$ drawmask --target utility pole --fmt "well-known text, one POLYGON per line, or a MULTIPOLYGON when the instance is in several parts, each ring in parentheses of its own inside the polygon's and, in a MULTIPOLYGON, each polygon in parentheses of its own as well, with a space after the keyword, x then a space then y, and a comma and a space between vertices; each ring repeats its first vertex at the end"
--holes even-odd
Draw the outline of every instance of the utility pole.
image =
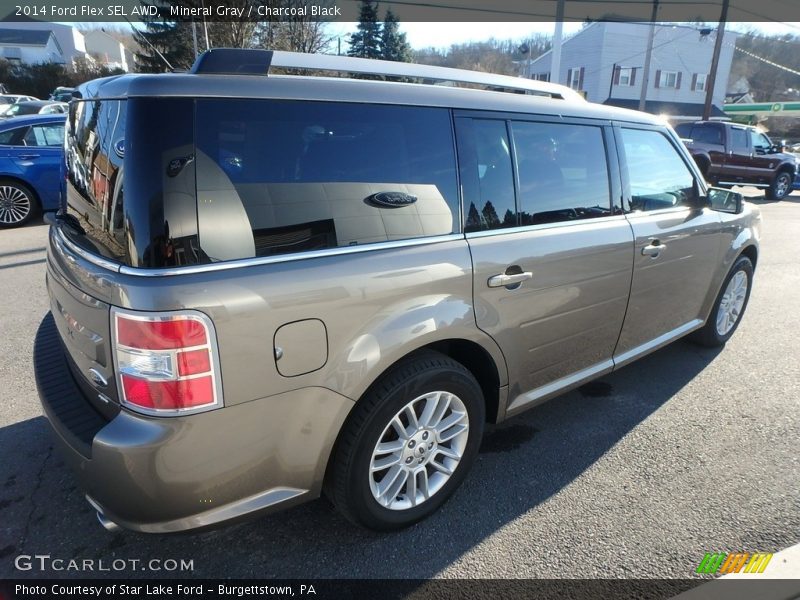
POLYGON ((643 74, 638 110, 644 112, 646 105, 646 100, 649 84, 649 76, 654 38, 655 34, 655 25, 657 17, 658 5, 658 0, 654 0, 647 46, 643 74))
POLYGON ((557 4, 555 26, 551 59, 550 82, 559 83, 560 75, 561 50, 564 13, 564 0, 558 0, 557 4))
POLYGON ((703 113, 703 120, 709 120, 711 113, 713 97, 715 86, 721 47, 724 35, 729 0, 723 0, 720 20, 717 31, 717 35, 714 48, 710 73, 707 84, 705 103, 703 113))

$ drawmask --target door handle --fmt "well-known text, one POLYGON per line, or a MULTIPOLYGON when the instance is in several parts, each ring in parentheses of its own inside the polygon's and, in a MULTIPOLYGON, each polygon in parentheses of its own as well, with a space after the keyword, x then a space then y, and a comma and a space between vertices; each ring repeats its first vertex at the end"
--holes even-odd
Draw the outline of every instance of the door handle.
POLYGON ((504 274, 500 274, 490 277, 487 282, 488 287, 496 288, 499 287, 505 287, 522 283, 524 281, 531 279, 533 275, 531 272, 520 272, 522 273, 504 274))
POLYGON ((19 157, 19 159, 25 160, 37 158, 41 155, 37 154, 21 154, 17 157, 19 157))
POLYGON ((650 244, 642 248, 642 255, 656 257, 658 256, 660 252, 666 249, 666 245, 661 243, 659 240, 652 240, 650 244))

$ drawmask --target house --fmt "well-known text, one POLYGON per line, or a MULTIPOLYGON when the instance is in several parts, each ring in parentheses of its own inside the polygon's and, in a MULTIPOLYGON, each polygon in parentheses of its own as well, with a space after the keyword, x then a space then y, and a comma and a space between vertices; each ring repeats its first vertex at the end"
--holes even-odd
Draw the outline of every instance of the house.
MULTIPOLYGON (((651 23, 593 22, 562 43, 560 70, 558 81, 584 93, 589 101, 637 109, 642 88, 644 65, 651 23)), ((676 121, 696 119, 702 117, 716 34, 690 25, 656 23, 652 50, 649 80, 647 84, 645 111, 655 114, 663 114, 676 121)), ((712 102, 712 118, 726 118, 721 109, 723 104, 737 36, 735 32, 724 33, 712 102)), ((552 50, 531 61, 530 76, 535 79, 549 80, 552 50)))
POLYGON ((133 64, 133 54, 119 40, 100 29, 93 29, 83 33, 87 52, 99 65, 103 65, 111 69, 117 68, 127 71, 132 70, 133 64))
POLYGON ((63 64, 65 61, 62 49, 51 31, 40 30, 8 29, 0 29, 0 56, 12 63, 22 63, 26 64, 49 63, 63 64))
POLYGON ((44 31, 52 33, 61 51, 63 58, 62 62, 68 70, 73 70, 77 61, 86 60, 87 56, 83 36, 76 28, 71 25, 61 23, 38 21, 25 17, 19 17, 8 15, 0 21, 0 31, 9 30, 44 31))

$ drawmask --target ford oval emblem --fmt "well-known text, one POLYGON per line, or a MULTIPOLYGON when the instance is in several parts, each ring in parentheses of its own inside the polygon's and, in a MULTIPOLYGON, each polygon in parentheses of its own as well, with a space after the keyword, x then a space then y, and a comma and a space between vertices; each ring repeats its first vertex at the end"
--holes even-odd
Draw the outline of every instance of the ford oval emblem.
POLYGON ((369 204, 381 208, 398 208, 411 205, 417 202, 417 197, 403 192, 389 191, 379 192, 368 197, 364 200, 369 204))

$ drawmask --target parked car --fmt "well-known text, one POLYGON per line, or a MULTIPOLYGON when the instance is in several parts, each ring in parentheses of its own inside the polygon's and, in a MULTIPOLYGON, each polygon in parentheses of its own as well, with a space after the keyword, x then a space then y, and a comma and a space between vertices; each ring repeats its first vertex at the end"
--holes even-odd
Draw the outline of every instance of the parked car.
POLYGON ((49 99, 55 101, 69 103, 72 99, 72 95, 76 88, 72 87, 66 87, 60 86, 55 89, 50 95, 49 99))
POLYGON ((62 182, 62 170, 65 115, 35 115, 22 117, 0 122, 0 227, 5 228, 20 226, 26 223, 41 212, 58 209, 62 182))
POLYGON ((326 494, 347 518, 380 531, 407 526, 436 511, 461 484, 477 454, 485 422, 498 423, 689 334, 702 344, 721 346, 735 333, 747 305, 759 252, 760 211, 732 191, 710 188, 673 130, 652 115, 588 103, 568 87, 525 79, 393 62, 251 50, 212 50, 199 57, 190 73, 112 77, 84 84, 70 106, 65 145, 70 162, 64 211, 51 218, 46 275, 52 310, 36 333, 34 365, 41 402, 63 453, 104 526, 162 533, 210 527, 288 507, 326 494), (493 91, 362 79, 267 74, 274 67, 481 84, 493 91))
POLYGON ((713 184, 722 186, 747 185, 763 188, 768 199, 779 200, 792 191, 792 185, 798 170, 796 157, 783 151, 783 146, 772 142, 762 131, 754 127, 726 122, 710 121, 698 121, 693 123, 683 123, 676 126, 676 131, 682 138, 707 180, 713 184))
POLYGON ((0 115, 4 114, 10 107, 19 102, 34 101, 39 99, 31 96, 5 94, 0 96, 0 115))
POLYGON ((20 116, 40 114, 44 115, 55 114, 65 114, 68 110, 68 104, 61 102, 55 102, 49 101, 38 100, 34 101, 29 101, 19 102, 11 105, 4 113, 0 114, 0 119, 8 119, 20 116))

